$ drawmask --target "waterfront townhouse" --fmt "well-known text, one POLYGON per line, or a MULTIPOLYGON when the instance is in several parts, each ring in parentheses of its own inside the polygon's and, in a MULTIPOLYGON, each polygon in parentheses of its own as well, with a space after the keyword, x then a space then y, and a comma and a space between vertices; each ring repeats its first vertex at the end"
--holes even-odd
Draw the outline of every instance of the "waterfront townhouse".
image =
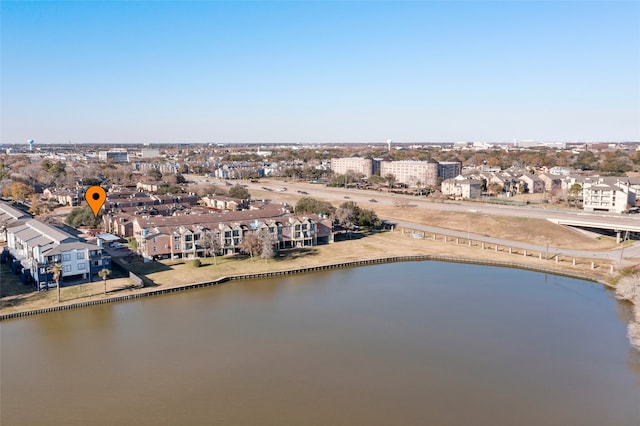
POLYGON ((17 223, 7 229, 7 242, 10 254, 14 260, 13 265, 14 272, 21 272, 23 281, 33 283, 36 288, 40 288, 53 281, 51 267, 55 264, 62 265, 62 277, 66 280, 91 280, 103 268, 111 269, 110 256, 102 249, 101 244, 90 244, 53 226, 31 218, 23 223, 17 223), (15 268, 18 264, 20 271, 15 268))
POLYGON ((138 252, 144 257, 150 259, 175 258, 191 258, 206 257, 214 247, 219 254, 230 255, 240 252, 244 238, 250 233, 269 232, 274 236, 279 248, 295 248, 333 242, 332 222, 328 218, 318 215, 296 215, 271 207, 263 209, 221 213, 197 214, 174 217, 138 217, 134 219, 134 235, 138 244, 138 252))
POLYGON ((18 223, 24 223, 24 221, 31 219, 31 216, 24 212, 11 206, 8 202, 0 201, 0 241, 7 241, 7 231, 8 227, 13 226, 18 223))

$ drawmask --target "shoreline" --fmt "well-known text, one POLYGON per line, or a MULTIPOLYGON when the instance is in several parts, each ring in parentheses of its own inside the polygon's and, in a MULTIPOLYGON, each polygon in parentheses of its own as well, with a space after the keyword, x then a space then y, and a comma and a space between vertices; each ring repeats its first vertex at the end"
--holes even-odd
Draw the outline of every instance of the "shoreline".
POLYGON ((116 303, 130 301, 142 298, 213 286, 232 281, 251 279, 257 279, 276 276, 301 274, 333 269, 339 269, 389 263, 420 261, 436 261, 454 263, 472 264, 524 270, 561 276, 599 283, 608 288, 614 287, 605 280, 593 276, 581 274, 576 272, 543 267, 515 262, 511 262, 464 257, 435 255, 429 254, 421 254, 419 255, 391 256, 387 257, 355 260, 346 262, 322 264, 313 266, 261 272, 223 276, 213 280, 193 283, 179 284, 175 286, 156 289, 149 287, 136 288, 136 293, 62 305, 58 305, 21 311, 0 315, 0 322, 20 318, 65 310, 82 308, 111 303, 116 303))

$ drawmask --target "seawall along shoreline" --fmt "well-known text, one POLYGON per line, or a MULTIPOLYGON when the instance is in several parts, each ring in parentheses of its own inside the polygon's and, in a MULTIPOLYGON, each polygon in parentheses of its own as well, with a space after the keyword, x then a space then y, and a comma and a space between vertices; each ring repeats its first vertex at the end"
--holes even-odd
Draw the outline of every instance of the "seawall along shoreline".
POLYGON ((145 288, 148 290, 137 293, 94 300, 29 310, 0 315, 0 321, 8 320, 59 311, 100 305, 110 303, 124 302, 146 297, 171 293, 212 286, 232 281, 307 273, 319 271, 388 263, 419 261, 438 261, 482 265, 526 270, 562 276, 600 283, 606 286, 611 285, 603 280, 599 280, 592 276, 571 272, 528 265, 519 263, 447 256, 431 255, 411 255, 409 256, 398 256, 360 260, 276 271, 242 274, 221 277, 210 281, 186 284, 159 289, 145 288))

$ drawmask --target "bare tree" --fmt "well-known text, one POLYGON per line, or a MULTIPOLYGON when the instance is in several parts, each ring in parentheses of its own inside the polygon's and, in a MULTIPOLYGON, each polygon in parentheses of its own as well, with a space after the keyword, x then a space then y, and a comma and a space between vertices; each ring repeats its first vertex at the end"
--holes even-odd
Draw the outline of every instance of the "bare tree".
POLYGON ((260 243, 257 235, 249 231, 244 234, 243 239, 240 245, 241 251, 245 253, 250 255, 252 262, 254 254, 257 254, 260 248, 260 243))
POLYGON ((217 254, 221 252, 222 247, 218 232, 214 230, 208 229, 204 229, 204 234, 206 254, 209 256, 213 256, 214 260, 214 265, 217 265, 217 254))
POLYGON ((260 257, 265 260, 266 264, 267 260, 274 257, 277 251, 278 237, 267 229, 264 229, 258 232, 258 238, 260 245, 260 257))
POLYGON ((351 210, 347 208, 341 208, 336 209, 334 217, 339 226, 340 226, 348 232, 349 238, 351 238, 351 233, 355 225, 355 221, 351 210))

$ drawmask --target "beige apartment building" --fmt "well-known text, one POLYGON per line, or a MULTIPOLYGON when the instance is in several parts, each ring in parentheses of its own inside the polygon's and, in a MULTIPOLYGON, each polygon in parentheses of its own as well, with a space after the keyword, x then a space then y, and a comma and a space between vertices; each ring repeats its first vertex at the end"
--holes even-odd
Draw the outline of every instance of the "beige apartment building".
POLYGON ((432 159, 428 161, 414 161, 410 160, 402 161, 382 161, 380 168, 380 175, 384 177, 385 175, 390 174, 394 175, 397 183, 402 183, 411 187, 416 186, 429 186, 437 184, 438 174, 438 162, 432 159))
POLYGON ((373 160, 369 158, 353 157, 347 157, 343 158, 331 158, 331 170, 338 175, 345 175, 349 171, 361 174, 368 178, 373 174, 373 160))

